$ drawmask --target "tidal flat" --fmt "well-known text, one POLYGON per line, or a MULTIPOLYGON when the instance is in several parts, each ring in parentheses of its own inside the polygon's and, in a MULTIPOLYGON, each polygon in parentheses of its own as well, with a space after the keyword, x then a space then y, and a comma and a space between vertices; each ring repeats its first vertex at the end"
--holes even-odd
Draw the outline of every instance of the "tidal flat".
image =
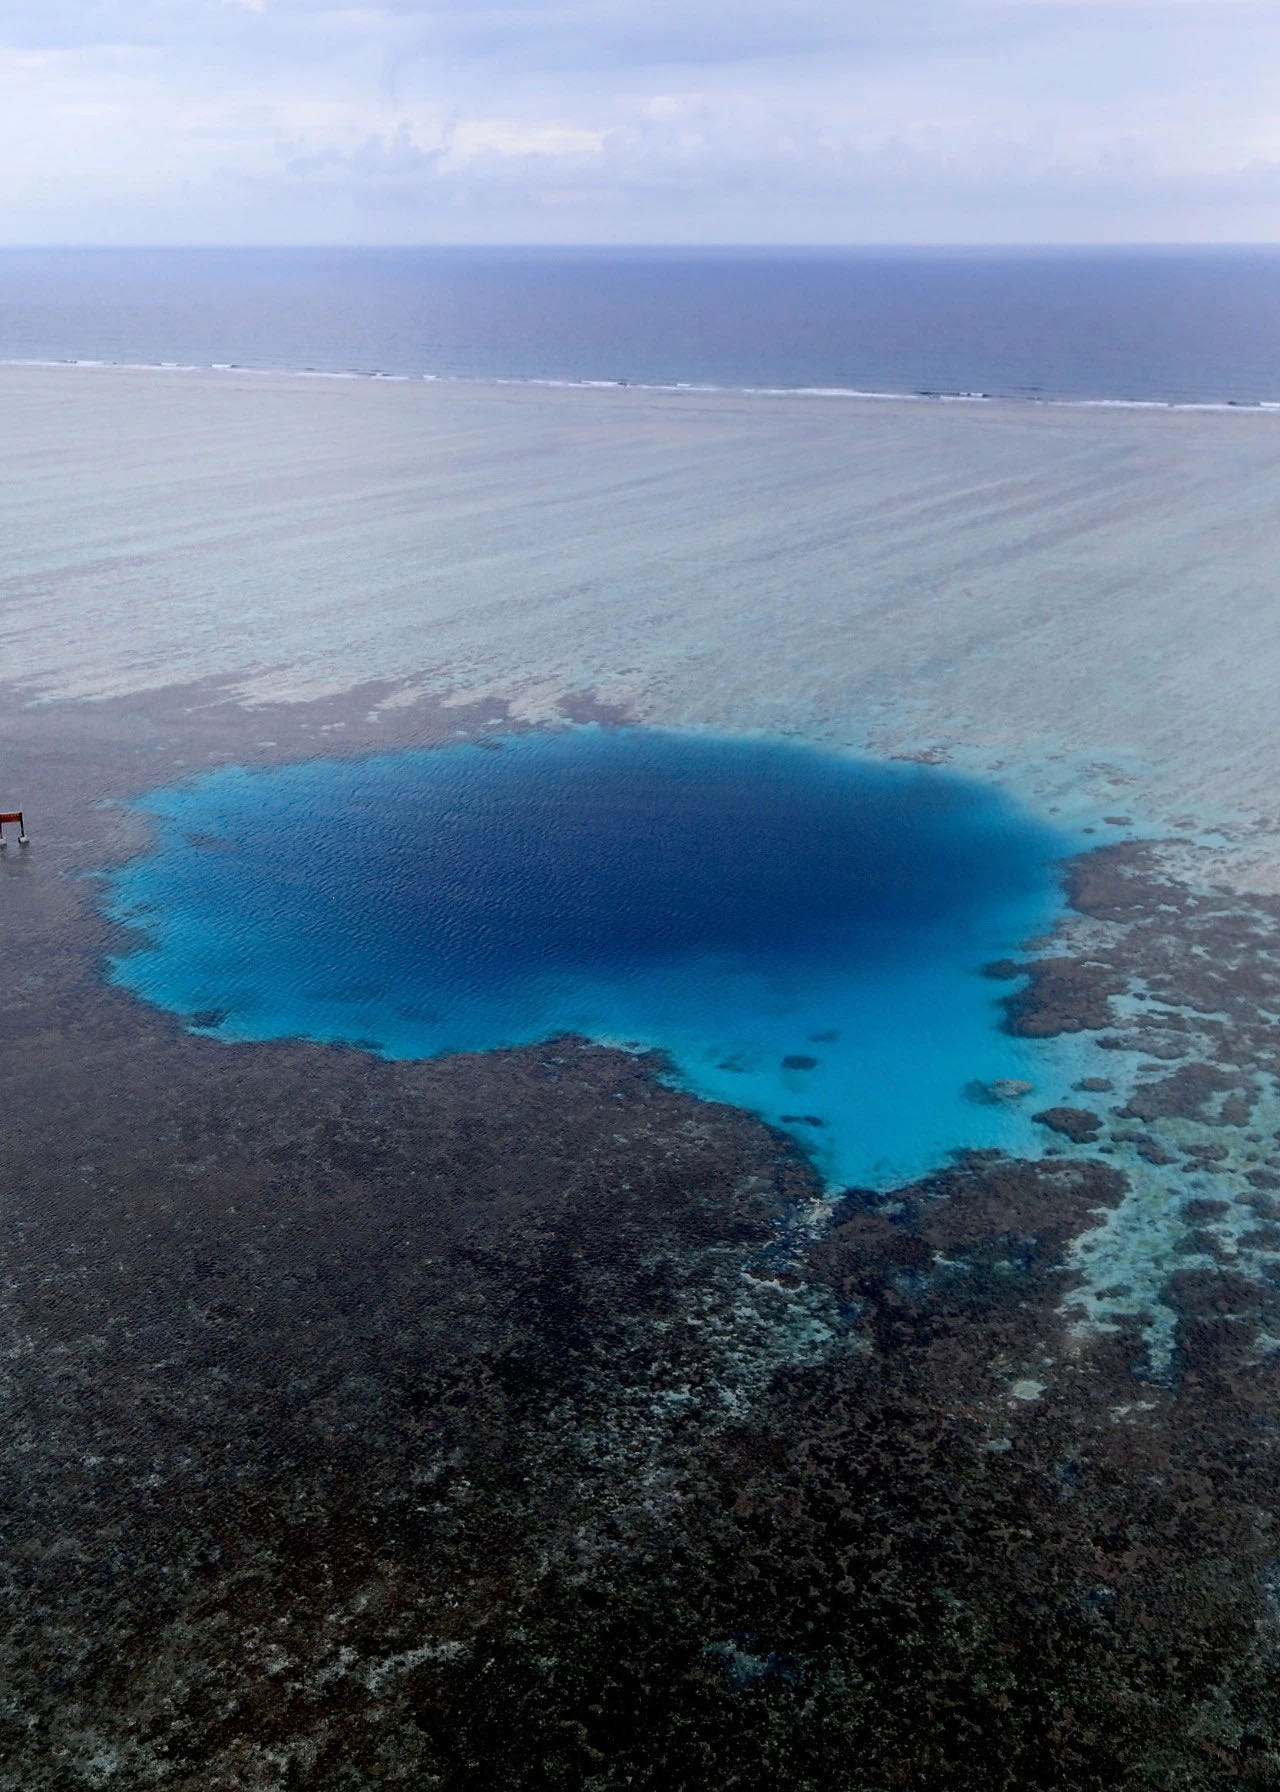
POLYGON ((0 368, 4 803, 25 808, 33 844, 0 857, 4 1066, 0 1787, 543 1788, 1231 1787, 1280 1785, 1280 1597, 1276 1441, 1280 1433, 1280 906, 1272 695, 1280 648, 1273 565, 1280 417, 1271 413, 889 403, 57 368, 0 368), (106 979, 127 939, 103 907, 103 879, 152 844, 138 797, 196 774, 428 748, 586 721, 800 742, 979 777, 1078 839, 1058 925, 986 968, 1009 1035, 1047 1067, 1023 1101, 1038 1150, 963 1153, 898 1186, 830 1189, 798 1142, 742 1109, 673 1087, 657 1061, 567 1035, 502 1050, 398 1062, 320 1042, 213 1038, 106 979))

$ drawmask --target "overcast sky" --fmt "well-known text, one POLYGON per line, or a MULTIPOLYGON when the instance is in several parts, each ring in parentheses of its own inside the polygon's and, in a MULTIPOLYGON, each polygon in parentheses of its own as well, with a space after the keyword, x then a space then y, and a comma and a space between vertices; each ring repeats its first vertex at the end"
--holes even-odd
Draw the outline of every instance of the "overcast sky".
POLYGON ((789 0, 368 0, 0 0, 0 240, 11 242, 658 242, 1231 241, 1280 239, 1280 0, 789 0))

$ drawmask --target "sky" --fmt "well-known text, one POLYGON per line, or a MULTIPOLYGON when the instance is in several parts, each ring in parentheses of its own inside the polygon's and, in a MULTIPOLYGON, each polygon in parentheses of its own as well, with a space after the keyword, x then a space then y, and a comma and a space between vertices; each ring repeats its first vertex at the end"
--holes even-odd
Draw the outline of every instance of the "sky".
POLYGON ((1280 239, 1280 0, 758 0, 113 0, 0 0, 0 242, 779 243, 1274 241, 1280 239))

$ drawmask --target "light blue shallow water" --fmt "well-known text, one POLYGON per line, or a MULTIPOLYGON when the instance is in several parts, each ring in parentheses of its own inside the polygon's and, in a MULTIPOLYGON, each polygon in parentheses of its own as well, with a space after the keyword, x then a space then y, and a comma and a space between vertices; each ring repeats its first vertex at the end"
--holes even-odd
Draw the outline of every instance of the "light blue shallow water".
POLYGON ((396 1058, 533 1043, 565 1032, 667 1052, 678 1080, 698 1093, 749 1107, 802 1140, 832 1184, 884 1182, 924 1171, 957 1147, 1037 1148, 1028 1105, 975 1101, 973 1083, 1037 1078, 1036 1048, 1000 1032, 997 985, 980 969, 1050 923, 1060 907, 1054 864, 1072 845, 987 788, 929 768, 878 765, 785 744, 588 728, 353 761, 315 761, 266 772, 230 767, 143 801, 157 828, 156 850, 111 875, 109 912, 137 932, 136 948, 112 962, 116 981, 224 1040, 308 1039, 351 1043, 396 1058))

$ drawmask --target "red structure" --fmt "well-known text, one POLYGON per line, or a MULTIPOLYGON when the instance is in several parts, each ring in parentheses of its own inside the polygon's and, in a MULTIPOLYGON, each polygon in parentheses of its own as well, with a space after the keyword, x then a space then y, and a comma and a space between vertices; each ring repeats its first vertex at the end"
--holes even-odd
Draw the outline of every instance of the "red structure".
POLYGON ((22 810, 10 812, 0 812, 0 848, 6 844, 3 833, 3 823, 16 823, 18 829, 18 845, 26 845, 29 838, 26 834, 22 810))

